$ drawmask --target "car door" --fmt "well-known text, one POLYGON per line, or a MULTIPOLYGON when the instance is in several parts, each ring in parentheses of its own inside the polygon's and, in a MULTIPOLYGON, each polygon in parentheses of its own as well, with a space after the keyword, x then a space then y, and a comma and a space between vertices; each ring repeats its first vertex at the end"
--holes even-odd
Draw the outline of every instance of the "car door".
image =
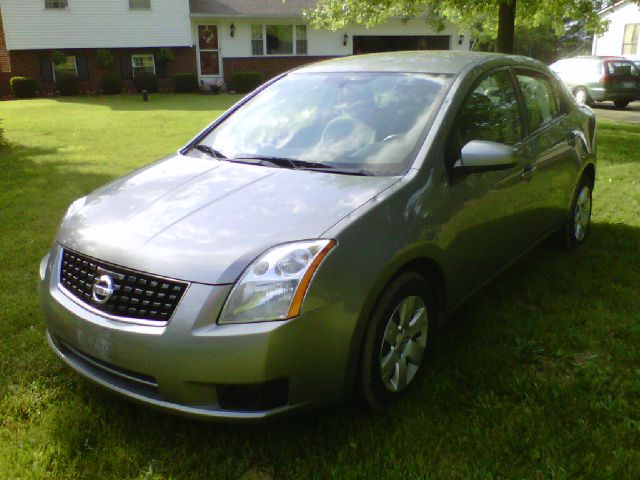
POLYGON ((451 299, 454 304, 476 289, 511 262, 532 242, 527 217, 529 206, 528 182, 523 181, 522 174, 525 168, 525 161, 520 153, 523 134, 521 109, 519 107, 514 79, 508 67, 486 73, 470 90, 457 114, 448 136, 444 157, 450 172, 450 198, 456 225, 456 235, 450 246, 450 250, 454 265, 450 280, 457 298, 451 299), (459 172, 453 165, 459 160, 462 147, 472 140, 484 140, 513 146, 517 163, 510 168, 472 173, 459 172))
POLYGON ((567 114, 568 108, 561 101, 559 86, 555 84, 555 80, 543 72, 527 69, 516 69, 515 74, 525 110, 525 128, 527 133, 522 143, 522 153, 528 169, 523 173, 525 180, 529 182, 532 213, 530 218, 531 228, 537 238, 542 237, 558 227, 565 220, 573 186, 578 158, 577 151, 580 145, 580 130, 574 119, 567 114))

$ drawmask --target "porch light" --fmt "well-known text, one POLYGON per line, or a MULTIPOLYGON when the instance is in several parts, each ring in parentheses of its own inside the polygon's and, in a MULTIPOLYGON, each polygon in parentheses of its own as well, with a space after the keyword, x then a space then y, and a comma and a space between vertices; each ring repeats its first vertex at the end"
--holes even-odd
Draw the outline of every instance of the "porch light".
POLYGON ((347 46, 348 42, 348 40, 349 38, 347 33, 345 33, 343 37, 343 46, 347 46))
POLYGON ((231 23, 230 28, 230 36, 233 37, 235 36, 235 31, 236 27, 235 27, 234 23, 231 23))

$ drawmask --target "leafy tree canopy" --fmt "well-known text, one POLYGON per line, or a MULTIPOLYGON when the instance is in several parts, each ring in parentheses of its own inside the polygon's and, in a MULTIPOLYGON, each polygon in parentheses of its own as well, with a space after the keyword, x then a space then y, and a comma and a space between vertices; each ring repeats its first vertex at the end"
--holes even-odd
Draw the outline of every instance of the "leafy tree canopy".
POLYGON ((470 31, 474 37, 485 40, 498 38, 499 9, 506 4, 515 9, 515 23, 510 26, 512 33, 514 28, 530 29, 543 27, 551 30, 557 35, 561 35, 568 20, 579 20, 587 32, 599 34, 605 31, 608 25, 597 13, 604 3, 598 0, 415 0, 319 0, 315 9, 306 13, 312 25, 319 28, 339 29, 351 24, 359 24, 371 27, 381 23, 392 17, 406 19, 422 17, 439 31, 444 27, 444 19, 452 22, 461 32, 470 31))

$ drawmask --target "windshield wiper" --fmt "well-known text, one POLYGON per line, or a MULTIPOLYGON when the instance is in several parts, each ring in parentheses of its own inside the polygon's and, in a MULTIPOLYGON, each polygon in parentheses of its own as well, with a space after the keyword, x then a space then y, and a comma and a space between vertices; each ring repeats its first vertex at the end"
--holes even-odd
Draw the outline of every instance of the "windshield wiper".
POLYGON ((193 147, 193 148, 214 158, 219 159, 226 159, 227 157, 219 151, 214 149, 211 147, 207 145, 203 144, 198 144, 193 147))
POLYGON ((270 164, 278 167, 296 169, 296 161, 288 158, 272 156, 247 155, 245 156, 238 156, 228 160, 240 163, 257 164, 259 165, 270 164))
POLYGON ((327 163, 315 162, 300 160, 291 160, 296 164, 296 168, 304 170, 310 170, 322 172, 350 175, 363 176, 372 176, 372 173, 361 169, 355 169, 341 168, 327 163))
POLYGON ((283 157, 271 156, 253 156, 248 155, 244 156, 239 156, 227 160, 233 162, 255 164, 261 165, 270 164, 278 167, 302 170, 311 170, 321 172, 360 176, 372 176, 373 174, 363 170, 345 169, 337 167, 328 163, 314 162, 283 157))

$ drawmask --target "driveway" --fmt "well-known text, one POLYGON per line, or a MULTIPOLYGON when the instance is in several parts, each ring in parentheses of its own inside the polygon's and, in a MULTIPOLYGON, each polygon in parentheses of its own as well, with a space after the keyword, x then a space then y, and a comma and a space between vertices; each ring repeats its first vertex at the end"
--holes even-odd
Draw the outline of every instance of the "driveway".
POLYGON ((598 120, 603 120, 607 121, 631 123, 636 124, 640 124, 640 102, 634 102, 629 104, 626 109, 622 110, 615 109, 611 102, 607 102, 603 103, 597 103, 592 106, 598 120))

